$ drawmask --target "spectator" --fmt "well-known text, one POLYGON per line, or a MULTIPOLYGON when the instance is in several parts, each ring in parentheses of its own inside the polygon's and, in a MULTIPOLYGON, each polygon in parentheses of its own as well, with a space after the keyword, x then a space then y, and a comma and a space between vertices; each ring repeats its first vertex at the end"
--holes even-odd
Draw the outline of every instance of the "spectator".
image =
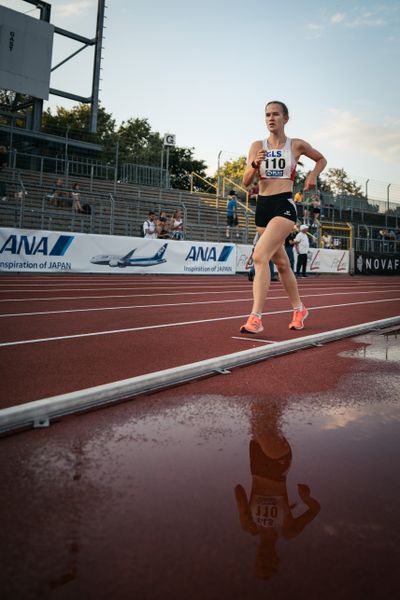
POLYGON ((319 221, 321 213, 321 205, 320 196, 318 193, 312 197, 312 210, 313 220, 314 222, 319 221))
POLYGON ((161 211, 159 217, 157 221, 157 237, 160 239, 169 239, 170 237, 168 228, 167 223, 167 217, 165 211, 161 211))
POLYGON ((286 253, 287 253, 292 271, 294 272, 294 250, 293 250, 295 243, 294 241, 296 236, 298 232, 297 226, 295 225, 292 232, 288 235, 286 239, 284 244, 286 253))
POLYGON ((304 197, 303 202, 303 223, 307 225, 309 225, 311 210, 312 210, 313 196, 310 194, 308 194, 304 197))
POLYGON ((1 147, 0 145, 0 178, 1 176, 0 185, 0 197, 2 201, 6 201, 7 199, 7 190, 5 180, 3 180, 3 176, 2 175, 7 164, 7 160, 6 147, 2 145, 1 147))
POLYGON ((309 232, 308 235, 311 240, 312 241, 309 241, 311 247, 316 248, 319 246, 320 232, 320 225, 319 221, 315 220, 317 221, 313 221, 309 228, 309 232))
POLYGON ((156 215, 153 211, 149 211, 148 215, 148 219, 145 220, 143 224, 143 237, 146 239, 156 239, 157 237, 156 226, 156 215))
POLYGON ((238 225, 237 206, 237 195, 233 190, 228 193, 227 212, 227 218, 226 237, 229 238, 230 236, 230 227, 235 228, 236 232, 236 237, 239 237, 238 225))
POLYGON ((184 240, 183 224, 183 220, 182 213, 178 208, 173 214, 170 225, 171 238, 175 240, 184 240))
POLYGON ((320 217, 323 218, 324 216, 323 211, 323 207, 324 199, 323 194, 320 190, 319 192, 320 210, 320 217))
POLYGON ((299 204, 303 202, 303 194, 299 189, 294 196, 294 201, 299 204))
POLYGON ((84 212, 80 202, 80 185, 77 181, 72 187, 71 197, 72 201, 72 206, 73 212, 80 213, 84 212))
POLYGON ((332 236, 328 233, 324 233, 322 237, 322 240, 323 248, 327 249, 331 249, 332 247, 332 236))
POLYGON ((49 203, 55 206, 63 206, 64 202, 64 182, 62 178, 58 178, 54 184, 52 188, 51 192, 49 196, 49 203))
POLYGON ((302 277, 307 277, 306 271, 307 265, 307 261, 309 246, 308 236, 307 235, 308 227, 305 223, 300 226, 300 230, 295 237, 294 242, 297 254, 296 272, 296 276, 300 278, 300 272, 302 272, 302 277))

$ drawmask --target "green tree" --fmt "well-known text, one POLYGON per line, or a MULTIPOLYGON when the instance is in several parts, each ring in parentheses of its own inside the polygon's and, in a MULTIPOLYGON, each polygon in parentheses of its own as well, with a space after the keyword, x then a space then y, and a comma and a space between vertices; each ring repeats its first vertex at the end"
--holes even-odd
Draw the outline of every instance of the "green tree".
MULTIPOLYGON (((185 148, 175 147, 170 149, 169 162, 169 169, 171 185, 174 188, 185 190, 190 190, 190 176, 193 171, 203 178, 206 179, 206 173, 207 165, 203 160, 193 158, 194 148, 185 148)), ((200 191, 209 192, 207 184, 201 180, 196 179, 195 184, 195 190, 200 191)))
MULTIPOLYGON (((212 178, 208 178, 216 185, 218 176, 219 175, 220 179, 220 190, 222 190, 222 181, 224 177, 228 179, 233 182, 239 187, 243 187, 242 181, 244 172, 246 167, 246 156, 242 156, 237 159, 224 162, 216 172, 212 178)), ((232 185, 228 180, 225 185, 225 190, 227 186, 231 189, 232 185)))
POLYGON ((75 139, 89 141, 100 144, 109 144, 111 140, 115 145, 115 121, 110 113, 107 112, 101 105, 98 107, 97 124, 97 133, 90 133, 89 131, 91 108, 86 104, 79 104, 70 109, 59 107, 56 108, 55 114, 52 114, 49 107, 43 114, 42 119, 42 130, 56 135, 65 136, 67 131, 70 137, 75 139))
POLYGON ((116 132, 119 143, 119 153, 121 162, 139 163, 159 166, 161 153, 163 142, 160 135, 156 132, 152 132, 151 127, 147 119, 132 118, 127 121, 122 123, 116 132))
POLYGON ((4 114, 0 114, 0 124, 9 125, 11 122, 11 112, 14 117, 14 126, 19 127, 24 127, 27 114, 31 111, 33 99, 30 96, 19 94, 10 90, 0 89, 0 111, 4 114))
POLYGON ((322 190, 334 194, 358 197, 363 197, 364 195, 360 185, 355 181, 350 179, 344 169, 340 168, 331 168, 326 173, 321 175, 322 190))

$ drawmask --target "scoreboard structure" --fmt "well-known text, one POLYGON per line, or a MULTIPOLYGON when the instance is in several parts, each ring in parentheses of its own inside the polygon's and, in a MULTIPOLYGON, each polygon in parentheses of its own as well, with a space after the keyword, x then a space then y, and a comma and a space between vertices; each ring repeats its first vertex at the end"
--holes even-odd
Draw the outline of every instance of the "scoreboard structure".
POLYGON ((51 65, 54 31, 54 26, 49 23, 7 8, 0 5, 0 88, 10 90, 44 100, 49 98, 51 65))

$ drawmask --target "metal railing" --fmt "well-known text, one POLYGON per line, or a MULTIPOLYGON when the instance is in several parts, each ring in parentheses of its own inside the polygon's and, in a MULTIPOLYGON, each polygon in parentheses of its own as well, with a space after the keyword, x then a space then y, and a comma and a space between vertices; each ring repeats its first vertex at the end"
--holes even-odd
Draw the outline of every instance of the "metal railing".
POLYGON ((67 184, 70 177, 81 177, 88 178, 92 189, 94 180, 106 180, 115 182, 115 186, 119 182, 136 184, 145 186, 170 188, 169 174, 166 170, 151 166, 128 163, 122 163, 117 165, 83 157, 74 156, 66 158, 64 154, 56 156, 39 156, 35 154, 20 152, 14 149, 10 157, 10 168, 17 170, 29 170, 38 172, 41 184, 45 174, 52 173, 63 177, 67 184))
MULTIPOLYGON (((81 204, 88 203, 92 210, 90 215, 74 213, 69 196, 71 191, 66 185, 62 190, 68 201, 66 206, 54 207, 49 202, 49 187, 38 184, 26 184, 18 172, 8 173, 7 190, 7 200, 0 203, 0 225, 21 228, 79 231, 102 234, 140 236, 141 227, 150 210, 157 213, 165 209, 171 217, 174 210, 179 209, 183 212, 184 218, 186 239, 209 241, 226 241, 226 213, 225 206, 207 206, 204 198, 173 190, 144 193, 139 188, 131 193, 100 193, 81 188, 81 204)), ((311 223, 310 231, 316 238, 315 247, 321 247, 322 234, 327 230, 338 242, 335 247, 340 247, 344 249, 369 250, 375 252, 399 252, 399 228, 394 225, 385 227, 385 215, 379 214, 380 224, 376 224, 340 222, 337 218, 328 222, 324 213, 324 217, 314 227, 311 223)), ((254 215, 239 205, 239 238, 228 238, 231 242, 251 243, 255 232, 254 215)))

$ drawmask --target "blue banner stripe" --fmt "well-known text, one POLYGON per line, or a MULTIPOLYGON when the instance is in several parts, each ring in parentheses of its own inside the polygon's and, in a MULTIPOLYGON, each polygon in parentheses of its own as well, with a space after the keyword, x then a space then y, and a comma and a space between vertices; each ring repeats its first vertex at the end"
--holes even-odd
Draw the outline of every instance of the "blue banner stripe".
POLYGON ((56 243, 49 254, 49 255, 56 256, 64 256, 65 253, 72 242, 74 238, 74 236, 61 235, 58 239, 56 243))
POLYGON ((228 259, 233 250, 233 246, 224 246, 218 259, 219 262, 226 262, 228 259))

